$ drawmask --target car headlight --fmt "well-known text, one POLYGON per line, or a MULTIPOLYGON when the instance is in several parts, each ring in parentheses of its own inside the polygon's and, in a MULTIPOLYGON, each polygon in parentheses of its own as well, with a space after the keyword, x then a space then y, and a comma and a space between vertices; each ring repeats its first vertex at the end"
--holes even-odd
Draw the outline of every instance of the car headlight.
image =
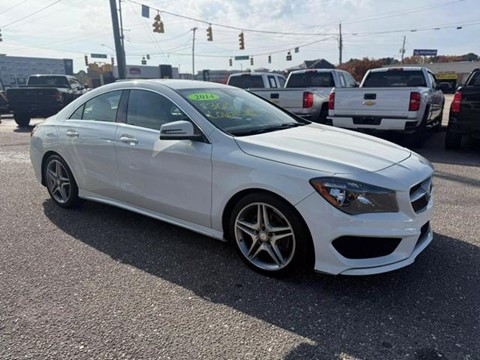
POLYGON ((330 177, 311 178, 310 183, 320 195, 332 205, 338 209, 348 214, 353 215, 368 213, 399 212, 395 191, 363 183, 346 179, 330 177))

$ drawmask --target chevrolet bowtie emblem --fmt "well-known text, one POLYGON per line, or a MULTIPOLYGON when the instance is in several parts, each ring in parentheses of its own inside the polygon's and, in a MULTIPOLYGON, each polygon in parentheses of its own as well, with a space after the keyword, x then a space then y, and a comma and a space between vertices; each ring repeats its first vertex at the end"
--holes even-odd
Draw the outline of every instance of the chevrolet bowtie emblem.
POLYGON ((368 101, 364 101, 363 104, 367 106, 371 106, 376 104, 376 103, 375 101, 367 100, 368 101))

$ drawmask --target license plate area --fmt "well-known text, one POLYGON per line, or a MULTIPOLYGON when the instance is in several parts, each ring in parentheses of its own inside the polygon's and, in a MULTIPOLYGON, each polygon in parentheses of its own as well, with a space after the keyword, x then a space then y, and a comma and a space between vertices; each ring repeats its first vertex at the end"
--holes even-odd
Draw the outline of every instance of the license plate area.
POLYGON ((357 125, 380 125, 382 120, 383 119, 378 117, 360 116, 356 116, 354 117, 353 118, 353 123, 357 125))

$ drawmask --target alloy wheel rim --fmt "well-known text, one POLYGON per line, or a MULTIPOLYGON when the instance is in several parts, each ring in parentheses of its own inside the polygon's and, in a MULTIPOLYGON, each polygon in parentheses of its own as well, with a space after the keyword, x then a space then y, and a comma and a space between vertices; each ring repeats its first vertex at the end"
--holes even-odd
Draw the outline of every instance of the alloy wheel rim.
POLYGON ((65 168, 59 160, 53 160, 48 163, 46 171, 47 185, 51 195, 56 202, 63 204, 67 202, 70 198, 71 186, 71 182, 68 174, 65 168))
POLYGON ((246 206, 240 211, 235 220, 235 237, 240 250, 246 259, 255 266, 261 269, 269 271, 277 271, 286 267, 291 261, 295 253, 296 244, 295 235, 292 227, 285 215, 272 205, 260 202, 256 202, 246 206))

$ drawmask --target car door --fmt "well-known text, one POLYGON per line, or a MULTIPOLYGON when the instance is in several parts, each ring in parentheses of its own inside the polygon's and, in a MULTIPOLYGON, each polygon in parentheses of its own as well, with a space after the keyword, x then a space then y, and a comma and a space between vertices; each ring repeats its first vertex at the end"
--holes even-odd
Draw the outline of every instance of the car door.
POLYGON ((105 93, 89 100, 76 109, 74 113, 58 127, 59 138, 63 146, 64 152, 63 156, 72 170, 80 190, 112 198, 117 198, 119 186, 115 149, 116 119, 122 91, 117 90, 105 93))
POLYGON ((116 143, 118 167, 121 183, 123 201, 146 210, 184 220, 207 227, 211 227, 211 183, 212 165, 211 161, 212 145, 207 142, 184 140, 159 140, 161 125, 168 122, 180 120, 189 120, 179 107, 166 97, 155 92, 144 90, 130 90, 127 105, 126 122, 119 124, 115 138, 116 143))

